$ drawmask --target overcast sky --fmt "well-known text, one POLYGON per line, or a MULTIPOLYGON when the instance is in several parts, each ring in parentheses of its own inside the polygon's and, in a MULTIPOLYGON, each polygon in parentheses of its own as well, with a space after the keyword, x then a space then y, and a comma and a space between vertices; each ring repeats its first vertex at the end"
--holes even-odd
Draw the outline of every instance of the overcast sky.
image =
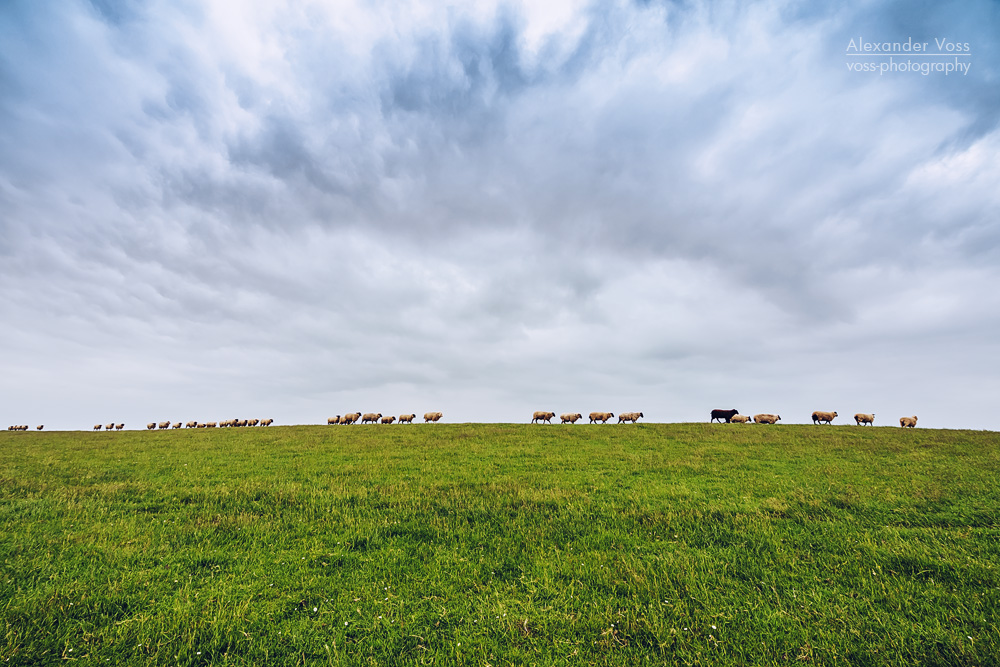
POLYGON ((529 421, 533 412, 644 411, 646 422, 707 421, 712 407, 778 413, 786 423, 809 422, 811 411, 875 412, 877 426, 918 414, 920 427, 998 429, 1000 387, 1000 6, 995 2, 551 2, 447 3, 190 0, 5 0, 0 15, 0 420, 55 429, 90 429, 94 423, 270 417, 278 424, 318 423, 343 412, 444 412, 444 421, 529 421), (898 71, 858 71, 864 63, 888 63, 885 43, 926 44, 924 52, 892 55, 898 71), (954 71, 914 70, 929 62, 954 71))

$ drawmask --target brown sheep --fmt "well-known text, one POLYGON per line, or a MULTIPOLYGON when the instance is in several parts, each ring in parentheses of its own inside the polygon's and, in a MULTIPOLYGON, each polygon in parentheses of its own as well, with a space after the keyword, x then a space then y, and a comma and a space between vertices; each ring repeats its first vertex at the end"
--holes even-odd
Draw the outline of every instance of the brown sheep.
POLYGON ((441 412, 429 412, 424 414, 425 423, 430 422, 436 422, 440 420, 443 416, 441 412))
POLYGON ((598 421, 602 423, 606 423, 607 421, 615 416, 613 412, 593 412, 589 414, 590 423, 594 423, 598 421))
POLYGON ((166 421, 158 423, 158 428, 161 429, 166 429, 170 427, 171 426, 171 422, 169 421, 166 421))
POLYGON ((873 425, 874 420, 875 416, 874 413, 869 414, 863 413, 858 413, 854 415, 856 421, 856 425, 873 425))
POLYGON ((537 411, 533 413, 533 417, 531 423, 538 423, 543 421, 546 423, 551 423, 550 419, 551 420, 554 416, 554 412, 537 411))
POLYGON ((395 416, 388 416, 386 417, 382 417, 380 421, 383 424, 391 424, 396 420, 395 416))
POLYGON ((644 417, 643 412, 629 412, 625 413, 619 414, 619 425, 623 422, 629 422, 636 423, 639 418, 644 417))
POLYGON ((573 414, 562 414, 560 417, 562 423, 574 423, 578 420, 582 419, 582 414, 578 413, 573 414))
POLYGON ((900 417, 900 426, 903 428, 915 428, 917 421, 917 416, 910 417, 900 417))
POLYGON ((399 416, 398 421, 400 424, 405 423, 412 423, 416 416, 415 414, 406 414, 399 416))
POLYGON ((761 413, 754 416, 754 422, 758 424, 775 424, 781 419, 780 415, 777 415, 765 413, 761 413))
POLYGON ((814 424, 826 422, 825 423, 829 425, 838 415, 837 411, 832 412, 816 411, 812 414, 812 419, 814 424))
POLYGON ((362 425, 370 422, 375 423, 381 418, 382 414, 380 413, 365 413, 361 418, 362 425))

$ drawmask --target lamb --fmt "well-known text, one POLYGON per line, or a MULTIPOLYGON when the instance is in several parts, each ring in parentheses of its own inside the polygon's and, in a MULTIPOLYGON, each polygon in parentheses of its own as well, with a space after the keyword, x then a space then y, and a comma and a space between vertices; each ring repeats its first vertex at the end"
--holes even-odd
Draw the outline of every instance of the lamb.
POLYGON ((863 413, 858 413, 854 415, 856 421, 856 425, 873 425, 874 420, 875 416, 874 413, 869 414, 863 413))
POLYGON ((832 421, 832 420, 838 416, 838 412, 833 412, 815 411, 812 415, 812 419, 814 424, 820 423, 824 422, 829 425, 832 421))
POLYGON ((531 423, 538 423, 543 421, 546 423, 550 423, 555 414, 554 412, 537 411, 533 413, 533 417, 531 423))
POLYGON ((429 412, 424 414, 425 423, 430 422, 437 422, 442 418, 443 414, 440 412, 429 412))
POLYGON ((562 423, 575 423, 577 420, 582 419, 582 414, 578 413, 573 414, 562 414, 560 417, 562 423))
POLYGON ((608 419, 615 417, 614 413, 610 412, 593 412, 589 414, 590 423, 594 423, 598 421, 602 423, 606 423, 608 419))
POLYGON ((780 415, 777 415, 765 413, 761 413, 754 416, 754 422, 758 424, 774 424, 781 419, 780 415))
POLYGON ((369 423, 375 423, 382 417, 381 413, 366 413, 361 417, 362 424, 369 423))
POLYGON ((148 430, 152 430, 156 428, 156 423, 154 422, 150 422, 152 423, 147 423, 146 427, 148 430))
POLYGON ((408 414, 404 415, 400 415, 398 419, 400 424, 405 423, 412 423, 415 418, 416 414, 408 414))
POLYGON ((393 416, 388 416, 386 417, 382 417, 380 421, 383 424, 391 424, 397 419, 393 416))
POLYGON ((917 421, 917 416, 910 417, 900 417, 900 426, 903 428, 915 428, 917 421))
POLYGON ((711 417, 710 421, 713 422, 718 419, 723 420, 728 424, 734 416, 740 412, 736 409, 713 409, 711 412, 711 417))
POLYGON ((636 423, 639 418, 644 417, 643 412, 628 412, 619 414, 619 424, 625 422, 629 422, 636 423))
POLYGON ((748 416, 737 414, 730 417, 730 423, 747 423, 752 419, 748 416))

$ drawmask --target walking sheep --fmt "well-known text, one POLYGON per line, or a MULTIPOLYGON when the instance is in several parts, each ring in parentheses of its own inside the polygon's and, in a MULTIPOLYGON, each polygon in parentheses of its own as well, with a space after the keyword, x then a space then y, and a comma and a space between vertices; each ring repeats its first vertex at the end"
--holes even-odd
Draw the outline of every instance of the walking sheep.
POLYGON ((863 413, 858 413, 854 415, 856 421, 856 425, 873 425, 874 420, 875 416, 874 413, 869 414, 863 413))
POLYGON ((578 413, 573 414, 562 414, 560 417, 562 423, 574 423, 582 418, 582 414, 578 413))
POLYGON ((814 424, 821 423, 831 424, 832 420, 838 416, 837 412, 833 412, 815 411, 812 415, 812 420, 814 424))
POLYGON ((550 423, 555 414, 554 412, 537 411, 533 413, 533 417, 531 423, 538 423, 543 421, 546 423, 550 423))
POLYGON ((615 416, 613 412, 593 412, 589 414, 590 423, 594 423, 598 421, 602 423, 606 423, 607 421, 615 416))
POLYGON ((424 414, 425 423, 430 422, 437 422, 442 418, 443 414, 440 412, 429 412, 424 414))
POLYGON ((711 412, 711 423, 717 420, 722 420, 726 423, 730 422, 734 416, 738 414, 738 409, 713 409, 711 412))
POLYGON ((404 423, 408 423, 412 424, 412 423, 416 416, 415 414, 408 414, 404 415, 400 415, 397 421, 401 424, 404 423))
POLYGON ((780 415, 777 415, 765 413, 754 415, 754 422, 758 424, 774 424, 781 419, 780 415))

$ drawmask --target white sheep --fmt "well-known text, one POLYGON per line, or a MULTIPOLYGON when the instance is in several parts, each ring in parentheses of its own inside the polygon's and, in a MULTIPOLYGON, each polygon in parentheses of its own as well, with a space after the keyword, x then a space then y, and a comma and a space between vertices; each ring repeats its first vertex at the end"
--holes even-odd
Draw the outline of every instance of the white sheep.
POLYGON ((550 419, 551 420, 554 416, 555 412, 537 411, 533 413, 533 417, 531 423, 538 423, 543 421, 546 423, 551 423, 550 419))
POLYGON ((818 411, 812 412, 812 420, 814 424, 825 422, 828 426, 838 415, 837 411, 832 412, 818 411))
POLYGON ((398 420, 400 424, 405 423, 412 423, 416 416, 415 414, 406 414, 399 416, 398 420))
POLYGON ((578 413, 572 414, 566 414, 560 415, 561 423, 574 423, 578 420, 582 419, 582 414, 578 413))
POLYGON ((437 422, 442 418, 443 414, 440 412, 429 412, 424 414, 425 423, 430 422, 437 422))
POLYGON ((613 412, 593 412, 589 414, 590 423, 594 423, 598 421, 602 423, 606 423, 607 421, 615 416, 613 412))
POLYGON ((873 425, 874 420, 875 416, 874 413, 869 414, 867 413, 858 413, 854 415, 856 421, 856 425, 873 425))
POLYGON ((910 417, 900 417, 900 426, 903 428, 915 428, 917 421, 917 416, 910 417))

